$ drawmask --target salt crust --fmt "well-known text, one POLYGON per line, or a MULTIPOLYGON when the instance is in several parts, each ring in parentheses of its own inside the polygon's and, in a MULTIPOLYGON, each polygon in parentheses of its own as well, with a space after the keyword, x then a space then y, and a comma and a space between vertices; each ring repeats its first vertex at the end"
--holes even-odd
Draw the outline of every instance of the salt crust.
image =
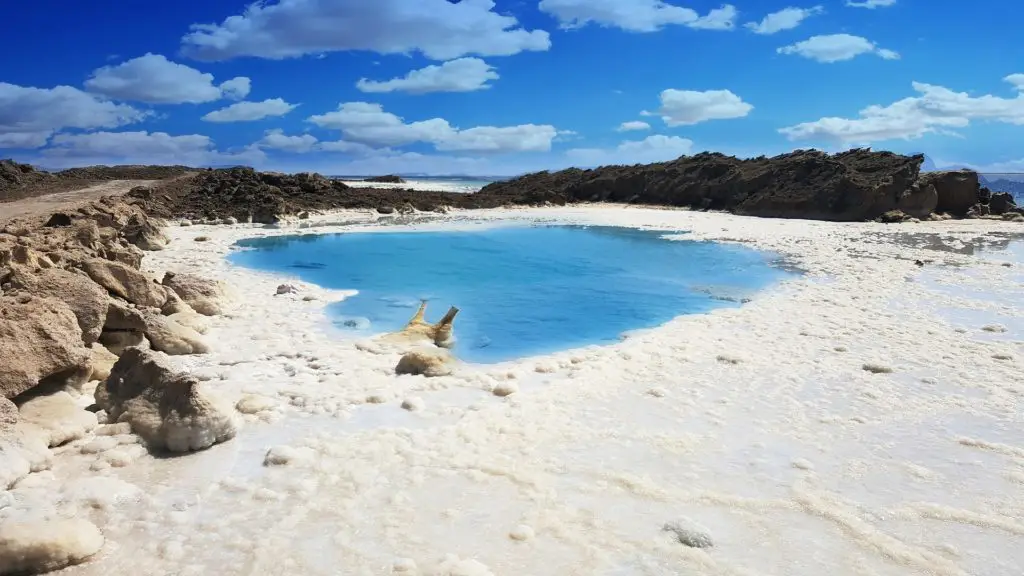
POLYGON ((388 231, 372 213, 350 212, 303 220, 303 228, 171 226, 172 244, 144 260, 152 275, 170 270, 223 280, 239 294, 224 316, 208 318, 211 354, 172 358, 253 421, 233 440, 185 458, 156 458, 109 425, 53 449, 53 457, 0 496, 0 524, 78 517, 100 526, 107 540, 103 553, 65 573, 96 575, 119 573, 232 574, 362 574, 556 575, 567 574, 830 574, 834 576, 914 574, 1016 576, 1024 562, 1020 518, 1024 516, 1024 428, 1021 424, 1024 276, 1000 251, 972 255, 924 248, 926 243, 962 248, 1001 232, 1021 232, 1020 224, 989 221, 949 221, 895 226, 756 219, 721 214, 606 207, 454 213, 416 226, 417 231, 496 225, 504 221, 620 225, 686 231, 680 238, 740 242, 779 253, 807 273, 755 296, 747 305, 674 320, 657 329, 636 332, 614 346, 590 347, 490 366, 462 364, 449 377, 395 376, 399 353, 370 340, 354 342, 332 329, 323 307, 348 295, 289 278, 232 267, 225 258, 235 240, 255 236, 336 231, 327 222, 348 221, 347 230, 388 231), (713 548, 685 547, 661 530, 681 518, 691 519, 715 538, 713 548), (274 296, 282 281, 296 286, 296 293, 274 296))

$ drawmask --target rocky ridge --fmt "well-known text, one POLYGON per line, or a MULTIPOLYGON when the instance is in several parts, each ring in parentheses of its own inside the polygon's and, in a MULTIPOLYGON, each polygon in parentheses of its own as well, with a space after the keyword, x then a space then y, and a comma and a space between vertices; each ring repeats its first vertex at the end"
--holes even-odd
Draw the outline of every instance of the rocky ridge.
POLYGON ((193 169, 183 166, 151 166, 133 165, 80 167, 52 173, 38 169, 28 164, 18 163, 12 160, 0 160, 0 203, 56 192, 68 191, 111 180, 160 180, 177 177, 193 169))
POLYGON ((801 150, 769 158, 742 159, 715 153, 705 153, 656 164, 538 172, 491 184, 473 194, 348 187, 342 181, 307 172, 291 175, 240 168, 209 170, 131 192, 148 213, 162 217, 206 221, 274 223, 283 216, 340 209, 374 209, 383 214, 520 206, 604 202, 726 211, 749 216, 847 221, 881 220, 890 222, 941 217, 1024 217, 1010 194, 994 194, 981 186, 978 174, 969 170, 920 173, 923 155, 909 156, 860 149, 831 155, 815 150, 801 150))

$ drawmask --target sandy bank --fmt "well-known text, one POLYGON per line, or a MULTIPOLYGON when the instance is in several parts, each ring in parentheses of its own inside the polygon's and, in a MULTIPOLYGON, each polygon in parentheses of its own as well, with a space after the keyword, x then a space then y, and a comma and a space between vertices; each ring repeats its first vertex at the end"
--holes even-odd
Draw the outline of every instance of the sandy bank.
POLYGON ((142 265, 156 275, 170 269, 225 280, 236 292, 233 310, 210 321, 211 354, 172 359, 246 414, 246 424, 233 441, 184 458, 154 459, 131 442, 104 450, 90 437, 59 448, 52 471, 34 474, 0 497, 0 517, 47 509, 53 515, 86 517, 102 529, 107 543, 93 561, 68 570, 69 574, 147 573, 564 575, 571 574, 973 574, 1016 576, 1024 562, 1024 437, 1020 409, 1024 355, 1024 265, 999 252, 975 251, 976 245, 1004 243, 1020 224, 982 220, 890 225, 754 219, 722 214, 607 207, 461 212, 413 225, 426 228, 486 225, 512 219, 689 230, 689 238, 742 242, 782 253, 808 274, 772 289, 740 308, 681 318, 608 347, 593 347, 493 366, 460 366, 451 377, 395 377, 397 356, 370 342, 345 340, 331 330, 323 305, 346 294, 230 266, 225 258, 236 240, 257 235, 330 232, 332 221, 348 221, 347 229, 379 229, 376 215, 352 212, 312 218, 298 228, 171 226, 169 248, 148 255, 142 265), (93 468, 113 451, 123 452, 123 465, 93 468), (297 285, 297 294, 274 295, 282 281, 297 285))

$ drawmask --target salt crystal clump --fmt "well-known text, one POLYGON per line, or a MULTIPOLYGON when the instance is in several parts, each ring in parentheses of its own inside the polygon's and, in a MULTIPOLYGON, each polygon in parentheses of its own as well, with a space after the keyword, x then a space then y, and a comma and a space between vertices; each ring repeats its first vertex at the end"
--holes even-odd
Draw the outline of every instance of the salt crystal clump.
POLYGON ((244 396, 236 403, 235 407, 237 411, 243 414, 251 415, 266 411, 272 410, 277 405, 276 401, 268 397, 260 395, 249 394, 244 396))
POLYGON ((79 518, 23 523, 8 521, 0 524, 0 574, 33 574, 49 572, 80 563, 97 553, 103 547, 104 539, 100 531, 94 524, 79 518))
POLYGON ((82 409, 67 392, 59 392, 51 395, 41 396, 32 398, 22 404, 19 410, 19 415, 22 422, 34 425, 45 432, 50 447, 58 446, 83 437, 98 426, 96 414, 82 409))
POLYGON ((519 385, 512 381, 501 381, 492 389, 492 393, 496 396, 501 397, 507 397, 519 391, 519 385))
POLYGON ((288 446, 275 446, 268 450, 263 461, 265 466, 300 465, 311 462, 315 457, 315 453, 312 449, 305 447, 296 448, 288 446))
POLYGON ((408 352, 402 356, 395 369, 396 374, 403 375, 422 375, 428 377, 434 377, 450 375, 453 371, 454 358, 448 351, 441 349, 421 348, 408 352))
POLYGON ((233 412, 201 393, 199 381, 189 374, 175 372, 169 365, 166 355, 130 347, 116 363, 108 380, 97 388, 96 401, 109 415, 109 420, 115 422, 129 422, 133 431, 141 436, 151 447, 178 452, 203 449, 235 437, 238 424, 233 412))

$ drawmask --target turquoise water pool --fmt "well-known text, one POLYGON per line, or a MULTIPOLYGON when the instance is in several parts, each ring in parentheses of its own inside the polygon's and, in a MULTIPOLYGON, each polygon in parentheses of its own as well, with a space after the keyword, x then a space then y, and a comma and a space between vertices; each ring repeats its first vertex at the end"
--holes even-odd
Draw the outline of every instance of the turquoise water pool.
POLYGON ((411 317, 422 298, 431 302, 427 320, 436 321, 452 304, 462 310, 456 321, 456 354, 466 361, 488 363, 618 340, 625 331, 657 326, 679 315, 701 313, 725 306, 734 306, 790 274, 775 265, 778 256, 735 245, 663 239, 665 233, 612 227, 555 226, 511 226, 468 231, 423 232, 406 231, 289 236, 244 240, 229 258, 237 265, 292 275, 328 288, 359 290, 359 294, 329 307, 332 320, 339 329, 357 336, 396 330, 411 317))

